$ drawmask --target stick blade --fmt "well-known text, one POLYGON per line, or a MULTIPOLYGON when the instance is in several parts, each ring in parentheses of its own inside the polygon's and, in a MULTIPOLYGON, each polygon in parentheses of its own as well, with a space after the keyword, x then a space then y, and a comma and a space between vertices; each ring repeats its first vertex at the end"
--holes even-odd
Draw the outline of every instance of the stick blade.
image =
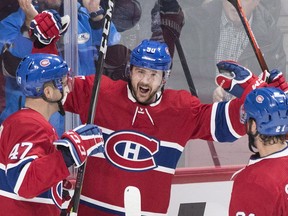
POLYGON ((141 196, 140 192, 138 188, 133 186, 127 186, 124 193, 124 202, 125 212, 125 216, 141 216, 141 196))

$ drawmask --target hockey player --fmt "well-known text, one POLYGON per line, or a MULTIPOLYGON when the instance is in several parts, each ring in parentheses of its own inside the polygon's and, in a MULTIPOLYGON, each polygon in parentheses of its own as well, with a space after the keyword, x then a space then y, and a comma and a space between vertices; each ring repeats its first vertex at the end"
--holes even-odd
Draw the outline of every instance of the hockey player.
POLYGON ((55 130, 48 120, 53 113, 59 111, 63 111, 61 101, 65 94, 63 90, 66 86, 67 74, 69 70, 67 65, 60 56, 49 54, 30 54, 21 61, 17 71, 16 78, 21 90, 26 97, 25 107, 8 117, 3 123, 0 128, 0 215, 11 216, 36 216, 43 215, 56 216, 60 215, 60 210, 62 203, 62 182, 69 174, 68 167, 74 164, 78 167, 86 160, 87 156, 96 154, 99 151, 103 150, 103 140, 101 132, 97 126, 91 124, 85 125, 81 125, 73 130, 64 133, 61 140, 59 140, 55 130))
MULTIPOLYGON (((232 142, 246 133, 244 124, 240 122, 241 116, 241 107, 247 94, 254 88, 266 85, 247 69, 232 62, 222 62, 218 64, 218 68, 230 71, 234 76, 226 76, 219 74, 216 82, 229 92, 233 93, 237 98, 230 101, 212 104, 202 104, 197 97, 191 95, 188 91, 182 90, 163 89, 170 72, 171 60, 167 45, 154 41, 144 40, 131 52, 128 83, 120 80, 115 82, 104 76, 102 77, 95 116, 95 122, 102 130, 105 142, 104 147, 105 153, 88 158, 78 215, 83 216, 125 215, 124 200, 124 191, 129 185, 139 188, 141 195, 141 215, 152 215, 163 216, 167 214, 170 197, 171 182, 179 159, 188 140, 193 139, 211 140, 221 142, 232 142)), ((94 75, 83 77, 75 77, 72 91, 68 95, 64 107, 68 111, 80 114, 82 122, 86 121, 94 79, 94 75)))
POLYGON ((288 215, 288 195, 287 191, 288 179, 288 151, 287 144, 285 137, 288 131, 288 96, 282 90, 275 88, 261 88, 253 91, 248 95, 244 104, 244 109, 246 113, 246 128, 249 140, 249 148, 255 153, 250 158, 248 165, 239 172, 234 175, 234 182, 229 210, 229 216, 246 216, 251 215, 272 216, 284 216, 288 215), (255 148, 259 151, 255 152, 255 148))

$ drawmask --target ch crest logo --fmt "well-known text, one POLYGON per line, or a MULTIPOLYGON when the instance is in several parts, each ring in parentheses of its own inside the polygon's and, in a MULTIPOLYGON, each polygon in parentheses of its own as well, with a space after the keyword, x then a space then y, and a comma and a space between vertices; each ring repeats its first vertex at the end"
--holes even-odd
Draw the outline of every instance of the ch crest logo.
POLYGON ((154 155, 159 151, 160 141, 142 134, 138 133, 134 131, 117 131, 109 136, 105 143, 105 155, 108 160, 113 164, 123 169, 133 171, 143 171, 155 168, 157 165, 154 159, 154 155))

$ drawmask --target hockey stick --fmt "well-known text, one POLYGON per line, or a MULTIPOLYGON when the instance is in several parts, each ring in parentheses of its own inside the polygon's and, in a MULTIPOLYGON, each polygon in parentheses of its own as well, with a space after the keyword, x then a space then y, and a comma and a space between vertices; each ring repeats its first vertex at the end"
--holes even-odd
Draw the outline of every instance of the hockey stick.
POLYGON ((258 61, 263 73, 263 77, 262 78, 265 82, 266 80, 266 73, 269 73, 269 70, 265 60, 259 46, 251 29, 251 27, 247 19, 244 11, 239 1, 241 0, 228 0, 235 8, 240 18, 245 30, 251 44, 258 61))
MULTIPOLYGON (((182 46, 178 37, 176 37, 175 44, 177 50, 181 63, 186 79, 190 90, 191 94, 197 97, 198 97, 196 89, 194 84, 192 78, 187 62, 182 46)), ((215 167, 220 167, 220 163, 219 158, 216 151, 213 141, 207 141, 208 146, 210 151, 211 156, 215 167)))
POLYGON ((141 194, 138 188, 133 186, 127 186, 125 189, 124 196, 124 200, 125 216, 141 216, 141 194))
POLYGON ((175 44, 179 57, 184 73, 190 90, 191 94, 197 97, 198 97, 196 89, 191 75, 190 70, 188 66, 187 62, 182 46, 178 37, 176 37, 175 44))
MULTIPOLYGON (((176 47, 179 58, 184 72, 189 89, 191 94, 197 97, 198 97, 197 93, 187 62, 181 43, 179 37, 180 33, 179 31, 179 35, 175 35, 177 34, 172 30, 174 29, 183 28, 181 27, 180 27, 178 23, 176 23, 172 20, 173 21, 165 20, 162 24, 162 21, 160 20, 161 27, 162 29, 162 34, 163 32, 163 26, 167 26, 169 28, 166 28, 173 36, 175 38, 174 42, 176 47)), ((213 141, 207 141, 211 156, 215 167, 220 167, 220 162, 213 141)), ((159 0, 158 1, 158 5, 163 5, 168 3, 163 1, 159 0)), ((159 9, 160 17, 160 19, 161 19, 161 13, 159 9)), ((164 41, 165 41, 165 37, 163 34, 164 41)))
MULTIPOLYGON (((87 123, 90 124, 94 122, 96 107, 98 98, 98 94, 100 87, 100 83, 103 72, 103 66, 106 54, 107 48, 107 43, 110 30, 112 15, 112 14, 114 7, 114 0, 109 0, 108 2, 108 6, 105 17, 101 42, 100 47, 99 55, 97 63, 97 65, 95 73, 95 77, 93 85, 91 98, 89 110, 88 115, 87 123)), ((76 181, 74 193, 73 197, 71 201, 72 203, 71 207, 70 216, 76 216, 78 211, 80 200, 81 191, 84 178, 84 176, 86 165, 86 161, 83 165, 78 168, 77 176, 76 181)))

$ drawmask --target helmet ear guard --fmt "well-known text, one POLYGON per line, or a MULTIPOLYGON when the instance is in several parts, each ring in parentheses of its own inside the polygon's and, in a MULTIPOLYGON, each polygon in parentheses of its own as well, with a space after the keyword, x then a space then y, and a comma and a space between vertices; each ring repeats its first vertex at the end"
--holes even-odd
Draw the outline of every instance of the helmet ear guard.
POLYGON ((170 76, 171 72, 170 68, 169 70, 164 71, 163 78, 163 84, 165 85, 167 82, 170 76))
POLYGON ((246 98, 244 105, 244 109, 246 114, 246 122, 251 118, 256 121, 257 129, 259 133, 264 135, 271 136, 283 135, 288 133, 288 96, 281 90, 277 88, 271 88, 265 87, 267 88, 262 88, 256 89, 249 93, 246 98))

